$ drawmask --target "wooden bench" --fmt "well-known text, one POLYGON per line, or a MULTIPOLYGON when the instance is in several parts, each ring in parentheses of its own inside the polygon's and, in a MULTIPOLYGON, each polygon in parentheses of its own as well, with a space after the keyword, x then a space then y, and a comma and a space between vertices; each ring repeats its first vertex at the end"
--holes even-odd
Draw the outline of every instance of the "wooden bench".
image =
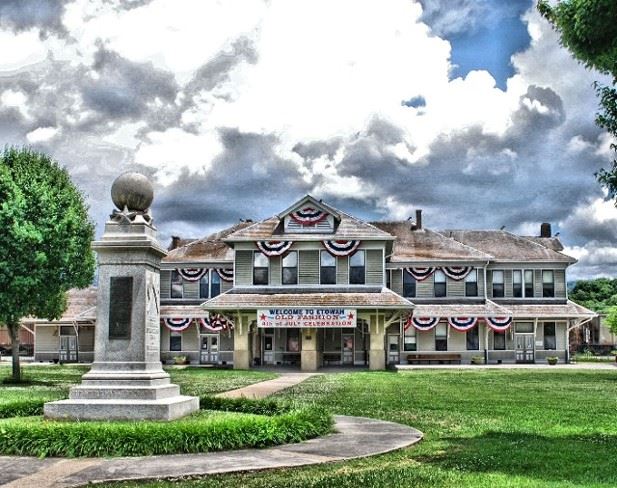
POLYGON ((340 363, 341 361, 341 354, 339 353, 323 353, 322 359, 323 361, 324 366, 328 365, 332 363, 340 363))
POLYGON ((455 362, 461 364, 461 354, 430 354, 424 353, 422 354, 407 354, 407 360, 408 364, 423 364, 421 363, 431 364, 431 362, 435 362, 438 364, 451 364, 455 362))
POLYGON ((300 353, 283 353, 282 358, 282 360, 283 364, 288 365, 295 365, 299 364, 300 358, 300 353))

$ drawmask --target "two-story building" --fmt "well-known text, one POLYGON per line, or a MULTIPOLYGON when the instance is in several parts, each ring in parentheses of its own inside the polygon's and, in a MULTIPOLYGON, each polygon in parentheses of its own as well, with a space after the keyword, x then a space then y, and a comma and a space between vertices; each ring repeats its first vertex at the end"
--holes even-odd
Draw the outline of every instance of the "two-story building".
POLYGON ((437 231, 424 228, 419 210, 414 221, 364 222, 308 195, 279 214, 258 222, 244 221, 206 238, 186 241, 175 240, 167 257, 163 259, 161 273, 161 357, 164 362, 183 355, 194 364, 227 365, 243 369, 260 366, 296 366, 308 371, 327 366, 366 366, 372 369, 383 369, 389 364, 403 364, 412 359, 458 358, 464 363, 480 355, 489 363, 543 362, 548 355, 568 359, 568 332, 593 318, 595 314, 567 299, 566 269, 576 261, 563 253, 560 241, 551 235, 550 226, 544 223, 539 236, 518 236, 505 231, 449 230, 437 231))

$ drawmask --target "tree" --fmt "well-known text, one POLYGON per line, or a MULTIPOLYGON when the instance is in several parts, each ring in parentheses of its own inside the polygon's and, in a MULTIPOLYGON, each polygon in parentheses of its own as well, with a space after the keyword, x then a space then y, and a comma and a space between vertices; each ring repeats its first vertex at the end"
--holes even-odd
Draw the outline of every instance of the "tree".
POLYGON ((20 320, 28 316, 46 318, 50 320, 59 318, 66 307, 66 292, 73 287, 84 288, 92 282, 95 266, 94 256, 90 246, 94 233, 94 226, 88 215, 84 197, 71 181, 67 171, 46 155, 27 148, 20 149, 11 147, 0 153, 0 246, 0 323, 7 326, 12 343, 13 381, 20 381, 19 348, 19 336, 20 320))
MULTIPOLYGON (((562 43, 575 57, 589 68, 595 68, 601 73, 609 75, 613 78, 612 86, 605 86, 595 83, 596 92, 599 97, 602 111, 596 118, 596 122, 617 140, 617 2, 613 0, 563 0, 552 6, 545 0, 539 0, 538 9, 560 34, 562 43)), ((609 170, 601 169, 596 175, 601 184, 608 190, 611 197, 617 196, 617 156, 609 170)), ((611 147, 617 155, 617 146, 614 142, 611 147)))
POLYGON ((614 306, 609 308, 606 318, 606 323, 613 334, 617 334, 617 306, 614 306))
POLYGON ((612 307, 617 305, 617 279, 601 278, 590 280, 579 280, 569 295, 572 300, 599 313, 606 313, 612 307))

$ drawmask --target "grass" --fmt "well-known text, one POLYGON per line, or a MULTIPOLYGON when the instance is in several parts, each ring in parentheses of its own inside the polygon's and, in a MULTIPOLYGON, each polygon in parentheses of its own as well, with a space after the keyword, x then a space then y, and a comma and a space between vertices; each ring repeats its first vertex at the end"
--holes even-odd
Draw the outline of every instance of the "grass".
MULTIPOLYGON (((0 384, 0 418, 29 415, 41 415, 44 402, 67 398, 69 388, 74 384, 79 383, 82 375, 88 371, 88 367, 76 365, 43 365, 36 364, 23 367, 24 384, 0 384)), ((221 370, 198 368, 168 368, 172 382, 180 385, 183 394, 202 396, 238 388, 257 382, 273 378, 278 375, 269 372, 221 370)), ((11 371, 10 366, 6 365, 0 365, 0 378, 9 376, 11 371)))
POLYGON ((469 487, 478 488, 501 487, 566 488, 581 487, 604 488, 617 486, 617 371, 591 370, 481 370, 422 370, 406 373, 348 373, 317 376, 289 391, 278 394, 278 398, 321 405, 332 413, 365 416, 390 420, 413 426, 425 433, 424 441, 413 447, 385 455, 348 462, 254 473, 215 476, 186 481, 113 484, 103 485, 108 487, 201 488, 246 487, 250 488, 305 487, 469 487))

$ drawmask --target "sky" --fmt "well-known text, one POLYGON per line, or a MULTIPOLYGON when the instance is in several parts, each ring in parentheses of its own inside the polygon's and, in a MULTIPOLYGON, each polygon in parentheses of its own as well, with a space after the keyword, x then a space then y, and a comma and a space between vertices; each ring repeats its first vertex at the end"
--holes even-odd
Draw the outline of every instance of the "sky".
POLYGON ((593 123, 598 106, 592 82, 609 80, 577 63, 559 43, 558 36, 528 0, 336 0, 3 0, 0 4, 0 142, 47 152, 64 165, 87 198, 98 236, 113 206, 109 194, 113 179, 126 170, 138 170, 152 178, 156 192, 152 212, 162 241, 166 244, 171 235, 197 238, 245 218, 260 219, 274 215, 308 193, 358 217, 372 220, 405 219, 423 208, 424 225, 434 229, 457 228, 497 229, 537 236, 541 222, 550 222, 571 255, 580 260, 569 272, 569 279, 617 275, 617 210, 596 181, 593 173, 610 165, 610 138, 593 123))

